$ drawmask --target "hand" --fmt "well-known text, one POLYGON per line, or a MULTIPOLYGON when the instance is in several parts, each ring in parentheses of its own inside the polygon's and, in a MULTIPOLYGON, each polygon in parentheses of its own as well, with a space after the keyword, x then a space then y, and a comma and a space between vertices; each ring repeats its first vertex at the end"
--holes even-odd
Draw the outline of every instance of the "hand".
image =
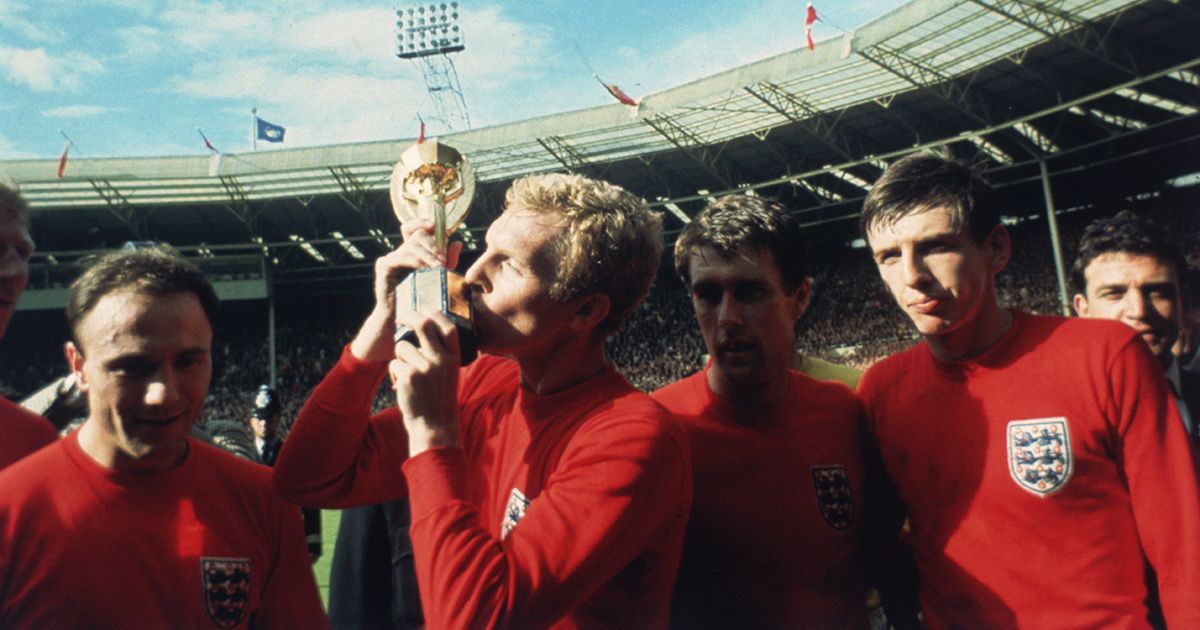
POLYGON ((400 324, 414 331, 418 339, 419 347, 407 342, 396 343, 395 358, 389 365, 389 371, 396 393, 398 406, 408 433, 410 456, 415 456, 430 448, 441 446, 457 446, 459 442, 457 419, 457 396, 460 353, 457 328, 445 314, 438 311, 403 311, 398 316, 400 324))
POLYGON ((394 293, 396 287, 414 269, 444 265, 451 267, 457 264, 462 245, 458 243, 452 244, 444 256, 437 252, 433 239, 434 226, 432 221, 411 222, 401 227, 405 242, 396 250, 377 259, 375 266, 375 279, 374 284, 375 306, 349 347, 352 354, 362 360, 381 362, 387 361, 393 357, 393 337, 395 330, 395 316, 394 293))

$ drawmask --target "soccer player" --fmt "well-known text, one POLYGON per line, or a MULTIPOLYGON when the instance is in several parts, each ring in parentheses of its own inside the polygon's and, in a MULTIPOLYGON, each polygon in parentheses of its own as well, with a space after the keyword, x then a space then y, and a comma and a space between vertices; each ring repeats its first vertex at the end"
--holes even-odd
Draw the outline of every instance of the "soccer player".
POLYGON ((217 309, 217 295, 199 270, 176 255, 159 249, 121 250, 103 257, 72 284, 67 314, 73 340, 67 344, 67 360, 88 400, 88 419, 78 431, 0 472, 0 628, 232 627, 328 628, 306 552, 298 510, 273 495, 269 470, 187 436, 201 412, 211 375, 212 321, 217 309))
POLYGON ((686 226, 675 243, 675 268, 690 293, 701 333, 711 359, 704 370, 656 391, 652 396, 682 420, 687 430, 695 479, 694 498, 672 610, 672 626, 683 628, 729 628, 744 625, 769 628, 825 627, 866 627, 866 589, 863 576, 864 485, 862 409, 852 391, 840 383, 823 382, 792 370, 795 324, 808 305, 809 287, 799 225, 780 204, 755 197, 734 195, 715 200, 686 226))
MULTIPOLYGON (((34 250, 34 243, 29 232, 29 218, 27 203, 16 190, 0 182, 0 338, 4 335, 15 311, 17 302, 26 287, 28 276, 28 261, 34 250)), ((0 470, 55 440, 56 432, 49 422, 0 396, 0 470)))
POLYGON ((870 367, 859 387, 884 463, 907 509, 920 581, 920 599, 924 622, 931 628, 1148 627, 1146 563, 1154 568, 1167 627, 1200 627, 1200 488, 1193 456, 1158 362, 1135 332, 1115 322, 1036 316, 999 306, 994 279, 1009 261, 1011 245, 993 189, 969 168, 933 154, 911 154, 888 168, 864 201, 861 225, 884 283, 926 341, 870 367))
POLYGON ((433 223, 404 226, 405 244, 376 262, 376 307, 298 416, 275 467, 276 488, 299 504, 338 507, 384 502, 408 495, 412 517, 411 534, 422 606, 429 627, 665 627, 691 496, 691 470, 685 435, 674 418, 621 377, 604 355, 604 341, 647 294, 661 255, 661 219, 640 199, 611 184, 573 175, 549 174, 518 179, 507 192, 504 210, 487 231, 485 252, 466 271, 481 357, 460 370, 459 338, 452 322, 441 313, 404 311, 397 323, 416 332, 420 344, 396 343, 392 289, 414 268, 457 263, 457 246, 442 257, 433 246, 433 223), (371 399, 389 368, 398 405, 371 418, 371 399))
POLYGON ((1080 240, 1077 257, 1071 271, 1071 278, 1076 290, 1073 300, 1075 311, 1082 317, 1118 320, 1132 327, 1148 345, 1167 375, 1187 432, 1195 439, 1200 438, 1196 423, 1200 408, 1200 374, 1182 371, 1173 351, 1184 324, 1184 317, 1188 306, 1183 284, 1188 268, 1187 262, 1163 228, 1130 211, 1123 211, 1112 217, 1095 221, 1086 227, 1080 240))

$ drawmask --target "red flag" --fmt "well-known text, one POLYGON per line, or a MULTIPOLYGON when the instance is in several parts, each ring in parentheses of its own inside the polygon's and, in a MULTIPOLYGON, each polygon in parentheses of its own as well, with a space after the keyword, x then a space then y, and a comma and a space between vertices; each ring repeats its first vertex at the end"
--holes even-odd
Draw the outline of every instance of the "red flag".
POLYGON ((639 103, 621 90, 616 84, 604 83, 602 82, 609 93, 621 103, 628 106, 637 107, 639 103))
POLYGON ((812 28, 814 23, 819 19, 815 9, 811 3, 808 3, 806 8, 805 31, 807 47, 812 50, 816 47, 812 36, 812 28))
POLYGON ((219 150, 215 148, 203 132, 198 126, 197 130, 201 137, 204 143, 205 147, 214 153, 220 154, 219 150))
POLYGON ((422 118, 418 114, 419 124, 419 133, 417 138, 416 143, 419 144, 423 143, 425 139, 426 126, 422 118))
POLYGON ((69 151, 72 145, 72 141, 67 140, 64 145, 59 161, 57 169, 57 177, 60 179, 64 177, 65 169, 67 164, 69 151))
POLYGON ((638 107, 640 103, 625 93, 615 84, 605 83, 598 75, 594 74, 593 75, 605 88, 610 94, 622 104, 633 107, 638 107))

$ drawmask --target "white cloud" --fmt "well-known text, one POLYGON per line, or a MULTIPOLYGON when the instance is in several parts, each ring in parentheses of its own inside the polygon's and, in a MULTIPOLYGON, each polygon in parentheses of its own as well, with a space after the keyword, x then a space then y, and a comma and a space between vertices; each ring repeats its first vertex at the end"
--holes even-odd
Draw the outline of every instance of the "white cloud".
POLYGON ((90 117, 120 111, 119 109, 107 106, 97 105, 72 105, 53 108, 41 112, 42 116, 50 118, 79 118, 90 117))
POLYGON ((69 52, 59 55, 51 55, 41 48, 28 49, 0 47, 0 75, 13 83, 26 86, 35 91, 74 91, 79 89, 85 79, 103 73, 105 68, 99 61, 87 54, 76 52, 69 52))
POLYGON ((28 6, 23 3, 14 1, 0 0, 0 31, 11 31, 32 42, 45 43, 59 42, 65 39, 61 30, 47 25, 39 25, 25 18, 22 14, 28 12, 28 6))
POLYGON ((148 25, 137 25, 115 29, 114 34, 121 43, 120 54, 134 60, 142 60, 155 58, 164 53, 167 49, 163 42, 165 36, 161 30, 148 25))
MULTIPOLYGON (((16 145, 12 140, 0 133, 0 155, 3 155, 5 160, 34 159, 45 156, 18 149, 16 145)), ((0 174, 0 180, 4 175, 0 174)))

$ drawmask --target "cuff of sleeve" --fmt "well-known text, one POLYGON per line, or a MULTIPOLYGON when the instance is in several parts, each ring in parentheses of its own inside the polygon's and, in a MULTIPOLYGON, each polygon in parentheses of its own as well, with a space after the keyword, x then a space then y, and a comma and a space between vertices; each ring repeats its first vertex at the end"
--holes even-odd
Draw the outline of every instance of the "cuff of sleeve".
POLYGON ((442 447, 428 450, 414 457, 407 459, 402 466, 402 471, 407 482, 412 523, 452 503, 468 502, 467 477, 464 450, 458 447, 442 447))

